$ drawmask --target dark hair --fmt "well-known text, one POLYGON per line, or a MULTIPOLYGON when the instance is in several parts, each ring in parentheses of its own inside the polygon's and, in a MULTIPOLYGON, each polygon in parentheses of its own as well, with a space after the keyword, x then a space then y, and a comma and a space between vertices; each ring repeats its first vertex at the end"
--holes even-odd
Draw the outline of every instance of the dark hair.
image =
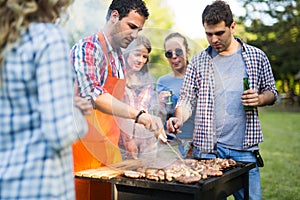
POLYGON ((107 22, 108 21, 113 10, 117 10, 119 14, 119 20, 120 20, 128 15, 130 11, 134 10, 138 12, 137 13, 143 16, 147 19, 149 15, 148 9, 147 8, 145 4, 146 3, 141 0, 113 0, 109 7, 106 17, 107 22))
MULTIPOLYGON (((169 33, 171 34, 167 35, 164 41, 164 48, 165 50, 165 45, 168 40, 175 37, 182 38, 183 40, 183 44, 186 50, 186 52, 187 56, 190 50, 188 44, 188 42, 185 36, 184 36, 178 32, 172 32, 174 33, 169 33)), ((185 60, 187 60, 187 64, 189 63, 188 58, 185 60)))
POLYGON ((165 47, 165 43, 170 39, 176 37, 182 38, 183 39, 183 43, 186 49, 186 52, 190 51, 189 50, 188 43, 186 37, 181 34, 177 32, 173 32, 175 33, 169 33, 171 34, 167 35, 164 41, 164 49, 165 47))
POLYGON ((226 27, 230 27, 233 22, 233 17, 232 12, 229 5, 224 1, 219 0, 215 0, 211 5, 207 5, 202 14, 202 23, 204 26, 204 22, 205 23, 209 25, 214 25, 224 21, 226 27))

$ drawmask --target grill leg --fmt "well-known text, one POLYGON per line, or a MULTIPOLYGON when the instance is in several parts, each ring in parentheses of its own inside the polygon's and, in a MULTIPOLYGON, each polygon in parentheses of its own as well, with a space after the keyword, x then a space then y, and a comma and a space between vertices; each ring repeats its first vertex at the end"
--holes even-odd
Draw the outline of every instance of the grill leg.
POLYGON ((244 200, 249 200, 249 171, 247 174, 246 172, 243 176, 244 190, 244 200))
POLYGON ((118 195, 117 191, 116 184, 112 184, 112 189, 111 187, 112 191, 112 200, 118 200, 118 195))

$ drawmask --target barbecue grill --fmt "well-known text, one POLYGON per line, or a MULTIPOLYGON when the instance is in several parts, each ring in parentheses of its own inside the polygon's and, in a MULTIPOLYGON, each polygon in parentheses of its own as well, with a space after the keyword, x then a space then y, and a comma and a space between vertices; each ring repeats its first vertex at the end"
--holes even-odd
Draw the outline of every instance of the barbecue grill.
MULTIPOLYGON (((193 184, 185 184, 174 181, 154 181, 143 178, 137 179, 129 178, 117 173, 119 171, 114 169, 116 173, 110 173, 113 174, 117 174, 119 175, 108 177, 110 176, 100 176, 96 175, 97 170, 101 170, 101 168, 92 170, 83 171, 75 175, 76 178, 85 179, 106 184, 111 184, 111 199, 118 200, 162 200, 160 199, 169 200, 197 200, 195 199, 208 200, 221 199, 229 196, 239 189, 243 188, 244 190, 245 199, 249 199, 248 182, 248 172, 257 165, 254 163, 248 163, 238 162, 236 166, 226 169, 221 177, 209 177, 206 179, 202 179, 198 182, 193 184)), ((102 192, 100 188, 98 192, 102 192)))

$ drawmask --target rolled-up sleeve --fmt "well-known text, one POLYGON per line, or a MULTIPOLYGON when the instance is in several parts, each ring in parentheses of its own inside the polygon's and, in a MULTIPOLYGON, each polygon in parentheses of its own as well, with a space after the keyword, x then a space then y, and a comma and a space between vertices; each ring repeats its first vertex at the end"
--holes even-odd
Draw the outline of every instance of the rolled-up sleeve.
POLYGON ((263 57, 262 62, 262 68, 261 73, 262 73, 260 82, 261 86, 260 84, 261 91, 259 92, 263 92, 267 90, 271 91, 274 95, 277 100, 278 92, 276 88, 275 82, 272 70, 270 63, 266 55, 262 52, 263 55, 261 56, 263 57))
POLYGON ((192 62, 188 65, 184 80, 181 87, 179 99, 176 106, 181 106, 182 108, 183 109, 189 112, 189 115, 193 114, 192 113, 193 107, 194 107, 196 103, 196 99, 198 95, 199 94, 195 93, 197 89, 196 90, 197 86, 195 82, 196 70, 194 60, 192 60, 192 62))
POLYGON ((94 35, 80 41, 72 48, 71 53, 71 62, 74 68, 76 75, 80 93, 81 96, 95 101, 98 96, 108 91, 104 87, 105 82, 107 78, 107 62, 106 60, 100 44, 97 40, 96 36, 94 35))

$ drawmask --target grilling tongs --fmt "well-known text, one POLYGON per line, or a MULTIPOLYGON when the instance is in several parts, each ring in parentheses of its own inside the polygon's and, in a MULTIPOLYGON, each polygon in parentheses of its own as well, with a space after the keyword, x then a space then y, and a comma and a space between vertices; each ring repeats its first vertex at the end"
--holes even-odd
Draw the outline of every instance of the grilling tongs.
MULTIPOLYGON (((169 135, 173 137, 177 142, 179 145, 182 145, 183 143, 181 139, 179 138, 177 134, 181 132, 179 129, 175 128, 175 132, 170 134, 169 135)), ((157 134, 159 139, 161 139, 165 144, 167 141, 167 139, 162 136, 165 135, 166 135, 164 130, 162 127, 157 134)), ((175 125, 173 121, 173 126, 175 125)))
MULTIPOLYGON (((165 131, 164 128, 161 128, 157 134, 159 139, 168 145, 171 150, 172 150, 181 161, 182 162, 184 162, 181 156, 170 144, 167 139, 168 138, 164 138, 163 135, 165 135, 165 131)), ((178 137, 176 133, 175 135, 176 139, 181 141, 178 137)))

